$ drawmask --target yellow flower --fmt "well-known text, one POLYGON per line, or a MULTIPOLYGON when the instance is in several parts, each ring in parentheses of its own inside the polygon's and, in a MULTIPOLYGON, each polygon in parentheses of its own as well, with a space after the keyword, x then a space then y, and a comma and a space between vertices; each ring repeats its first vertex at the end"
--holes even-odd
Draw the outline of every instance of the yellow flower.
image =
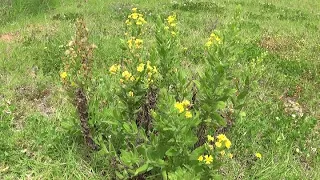
POLYGON ((142 63, 141 62, 137 68, 137 71, 140 72, 142 72, 144 69, 145 64, 142 63))
POLYGON ((138 20, 139 14, 135 12, 133 13, 129 16, 129 17, 136 20, 137 18, 138 20))
POLYGON ((230 140, 223 134, 219 134, 217 137, 218 141, 215 143, 222 146, 222 143, 224 143, 225 147, 229 149, 230 148, 232 144, 230 140))
POLYGON ((205 164, 211 164, 213 162, 213 158, 210 154, 209 156, 207 155, 204 156, 205 160, 204 158, 205 164))
POLYGON ((132 12, 137 12, 137 8, 132 8, 132 12))
POLYGON ((225 155, 225 151, 223 150, 221 151, 220 152, 221 156, 224 156, 225 155))
POLYGON ((153 66, 153 73, 156 73, 154 74, 158 73, 156 66, 153 66))
POLYGON ((175 27, 176 25, 176 23, 171 23, 170 25, 171 27, 175 27))
POLYGON ((128 25, 131 25, 132 24, 130 20, 128 19, 124 22, 128 25))
POLYGON ((204 158, 201 154, 198 159, 199 162, 202 162, 204 158))
POLYGON ((257 152, 256 154, 255 152, 255 156, 260 159, 262 158, 262 155, 261 154, 257 152))
POLYGON ((109 72, 112 74, 116 74, 116 73, 120 68, 122 66, 116 64, 112 65, 109 69, 109 72))
POLYGON ((219 134, 217 137, 218 140, 220 141, 224 141, 228 139, 224 134, 219 134))
POLYGON ((233 154, 229 153, 228 154, 227 156, 231 159, 233 158, 233 154))
POLYGON ((230 149, 228 148, 230 148, 232 143, 231 142, 229 139, 227 140, 225 140, 225 144, 226 148, 230 149))
POLYGON ((138 25, 142 25, 146 23, 147 23, 143 17, 139 17, 136 23, 138 25))
POLYGON ((186 111, 185 116, 187 118, 192 118, 192 113, 190 111, 186 111))
POLYGON ((207 135, 208 142, 214 141, 214 137, 210 135, 207 135))
POLYGON ((205 45, 206 47, 210 47, 213 43, 213 42, 209 40, 205 45))
POLYGON ((190 101, 188 100, 183 100, 182 103, 184 107, 188 107, 190 105, 190 101))
POLYGON ((215 42, 213 41, 216 41, 219 45, 221 42, 220 36, 219 38, 215 33, 214 34, 213 32, 210 36, 209 41, 215 42))
POLYGON ((141 48, 141 46, 143 42, 144 41, 140 39, 136 39, 135 42, 136 49, 137 48, 141 48))
POLYGON ((176 19, 176 15, 172 15, 167 18, 167 22, 170 24, 174 22, 176 19))
POLYGON ((135 77, 133 76, 131 76, 130 79, 130 81, 135 81, 135 77))
POLYGON ((218 37, 216 37, 216 40, 218 44, 221 44, 221 39, 218 37))
POLYGON ((179 113, 182 113, 184 111, 184 107, 182 103, 178 102, 175 103, 175 109, 176 107, 179 111, 179 113))
POLYGON ((220 148, 222 146, 221 142, 217 141, 219 142, 215 142, 216 147, 220 148))
POLYGON ((127 80, 131 77, 131 73, 127 72, 129 71, 125 71, 122 73, 122 77, 123 77, 127 80))
POLYGON ((77 85, 73 80, 71 83, 72 88, 73 87, 77 87, 77 85))
POLYGON ((131 38, 127 41, 129 49, 132 49, 132 45, 134 40, 134 37, 131 38))
POLYGON ((67 72, 62 72, 61 74, 60 72, 60 76, 63 80, 64 79, 67 77, 67 72))
POLYGON ((149 61, 147 61, 147 67, 148 71, 152 71, 153 69, 151 65, 151 62, 149 61))
POLYGON ((122 83, 125 81, 122 79, 120 79, 119 82, 122 83))
POLYGON ((135 96, 133 95, 135 94, 131 91, 127 94, 131 97, 135 96))
POLYGON ((171 34, 172 36, 176 36, 176 32, 172 31, 171 34))

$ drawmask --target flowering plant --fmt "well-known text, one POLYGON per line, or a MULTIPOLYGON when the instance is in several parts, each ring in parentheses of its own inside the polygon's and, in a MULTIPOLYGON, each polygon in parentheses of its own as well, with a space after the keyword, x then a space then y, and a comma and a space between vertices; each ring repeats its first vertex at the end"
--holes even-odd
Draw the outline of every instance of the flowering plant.
MULTIPOLYGON (((223 32, 213 32, 202 48, 205 54, 202 58, 203 66, 194 71, 184 66, 182 60, 178 19, 176 14, 157 18, 155 33, 156 45, 150 47, 145 38, 145 33, 147 29, 148 23, 144 16, 137 8, 133 8, 125 23, 126 29, 125 37, 121 41, 121 47, 123 51, 123 59, 111 64, 106 72, 106 76, 100 78, 97 90, 112 92, 102 98, 97 96, 92 97, 89 123, 94 126, 94 140, 100 146, 98 155, 108 159, 115 176, 119 179, 154 177, 161 177, 165 179, 187 179, 191 177, 198 179, 214 178, 218 176, 218 168, 227 158, 234 158, 231 152, 232 142, 220 129, 228 124, 227 118, 235 118, 242 105, 237 102, 244 98, 248 90, 230 86, 233 82, 228 75, 230 68, 229 57, 233 55, 227 49, 223 32)), ((67 79, 71 87, 73 82, 78 86, 86 87, 91 85, 88 72, 81 69, 91 69, 85 64, 73 64, 72 60, 66 67, 80 74, 70 77, 67 71, 60 73, 64 83, 67 79), (89 81, 76 81, 78 79, 89 81)), ((71 52, 66 53, 76 58, 79 54, 71 52)), ((247 80, 245 87, 249 84, 247 80)))

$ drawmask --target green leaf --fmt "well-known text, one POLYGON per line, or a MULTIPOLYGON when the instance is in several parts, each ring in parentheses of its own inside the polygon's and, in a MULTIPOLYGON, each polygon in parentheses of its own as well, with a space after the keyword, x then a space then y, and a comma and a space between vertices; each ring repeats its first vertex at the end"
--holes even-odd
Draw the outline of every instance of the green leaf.
POLYGON ((106 123, 110 125, 118 125, 118 122, 114 121, 104 120, 106 121, 101 121, 105 123, 106 123))
POLYGON ((226 103, 222 101, 217 101, 219 102, 214 103, 215 109, 221 109, 225 108, 226 104, 226 103))
POLYGON ((246 115, 247 114, 243 111, 242 111, 239 113, 240 117, 245 117, 246 115))
POLYGON ((163 180, 167 180, 168 179, 167 175, 167 171, 166 170, 162 170, 161 175, 162 173, 163 180))
POLYGON ((201 87, 201 83, 199 81, 195 80, 193 80, 194 83, 198 89, 201 87))
POLYGON ((124 179, 125 177, 119 172, 117 171, 115 172, 117 177, 120 179, 124 179))
POLYGON ((149 165, 148 163, 147 163, 143 165, 136 170, 135 175, 135 176, 146 171, 148 169, 149 165))
POLYGON ((158 159, 154 162, 156 162, 156 166, 159 167, 164 167, 169 163, 166 162, 162 159, 158 159))
POLYGON ((213 112, 211 113, 212 119, 216 120, 218 124, 222 126, 226 126, 227 124, 226 120, 219 114, 215 112, 213 112))
POLYGON ((201 146, 197 148, 193 151, 192 152, 189 157, 190 160, 197 160, 201 154, 202 155, 205 151, 205 147, 203 146, 201 146))
POLYGON ((172 147, 168 150, 167 150, 165 154, 168 156, 174 156, 178 154, 179 152, 174 148, 172 147))
POLYGON ((132 132, 131 131, 130 125, 129 124, 125 122, 123 125, 123 127, 126 131, 128 133, 132 132))

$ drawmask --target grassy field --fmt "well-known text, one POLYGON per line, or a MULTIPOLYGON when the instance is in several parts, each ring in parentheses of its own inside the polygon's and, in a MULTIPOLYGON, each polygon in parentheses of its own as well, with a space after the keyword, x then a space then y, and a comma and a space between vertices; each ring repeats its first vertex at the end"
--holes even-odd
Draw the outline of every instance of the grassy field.
MULTIPOLYGON (((74 108, 66 98, 60 80, 59 74, 62 67, 63 45, 67 44, 74 34, 74 21, 80 15, 84 16, 88 26, 90 38, 98 47, 95 53, 94 75, 97 79, 106 76, 109 66, 122 57, 122 51, 119 47, 124 34, 125 20, 133 6, 141 9, 149 22, 154 22, 157 15, 167 15, 173 12, 177 14, 182 46, 187 48, 187 60, 197 65, 197 60, 202 54, 198 47, 204 46, 206 39, 214 29, 221 29, 231 22, 236 9, 240 9, 240 36, 242 49, 239 62, 253 59, 261 52, 266 54, 260 65, 254 69, 256 82, 252 84, 244 110, 247 116, 236 121, 227 133, 233 143, 232 152, 235 156, 219 170, 225 179, 320 179, 320 158, 319 154, 320 140, 320 77, 320 12, 320 1, 316 0, 301 1, 295 0, 222 0, 212 1, 126 0, 122 1, 108 0, 91 0, 79 4, 76 0, 58 0, 39 3, 34 0, 27 2, 20 0, 14 0, 13 5, 6 1, 0 3, 0 32, 0 179, 110 179, 107 161, 88 150, 83 141, 74 108), (253 155, 258 151, 263 157, 257 161, 253 155), (74 125, 79 128, 69 128, 74 125)), ((152 41, 150 32, 147 36, 152 41)), ((101 95, 109 97, 113 95, 101 95)))

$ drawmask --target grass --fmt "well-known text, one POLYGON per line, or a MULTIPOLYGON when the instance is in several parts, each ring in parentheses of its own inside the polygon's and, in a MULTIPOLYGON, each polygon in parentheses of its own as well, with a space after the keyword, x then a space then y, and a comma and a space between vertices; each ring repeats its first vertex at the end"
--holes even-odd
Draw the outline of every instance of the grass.
POLYGON ((319 137, 320 127, 319 94, 320 56, 319 16, 320 2, 315 0, 301 2, 296 0, 270 1, 259 0, 255 1, 235 0, 228 1, 220 0, 214 2, 210 1, 148 1, 140 0, 112 1, 96 0, 80 4, 74 0, 58 1, 47 4, 37 4, 38 1, 31 1, 35 4, 25 4, 21 1, 10 8, 2 9, 0 13, 12 16, 1 16, 0 39, 0 161, 0 179, 108 179, 108 167, 103 159, 99 158, 99 154, 91 153, 84 145, 79 126, 76 119, 75 111, 63 95, 58 73, 61 67, 61 58, 64 52, 60 45, 66 44, 73 34, 75 16, 84 15, 90 29, 91 41, 97 44, 95 74, 100 77, 107 73, 107 67, 121 57, 120 40, 124 33, 124 20, 132 7, 137 7, 147 14, 148 21, 152 21, 159 14, 177 13, 183 44, 189 49, 187 59, 196 63, 201 54, 197 49, 205 43, 205 39, 216 26, 217 30, 230 22, 235 9, 241 6, 241 38, 243 42, 243 52, 238 61, 245 61, 256 57, 257 52, 269 51, 262 63, 263 67, 257 83, 252 86, 245 109, 247 117, 237 121, 228 133, 233 145, 234 158, 220 170, 226 179, 320 179, 319 137), (304 117, 298 117, 296 109, 288 108, 294 102, 298 102, 304 117), (263 157, 259 162, 254 160, 254 152, 260 152, 263 157))

